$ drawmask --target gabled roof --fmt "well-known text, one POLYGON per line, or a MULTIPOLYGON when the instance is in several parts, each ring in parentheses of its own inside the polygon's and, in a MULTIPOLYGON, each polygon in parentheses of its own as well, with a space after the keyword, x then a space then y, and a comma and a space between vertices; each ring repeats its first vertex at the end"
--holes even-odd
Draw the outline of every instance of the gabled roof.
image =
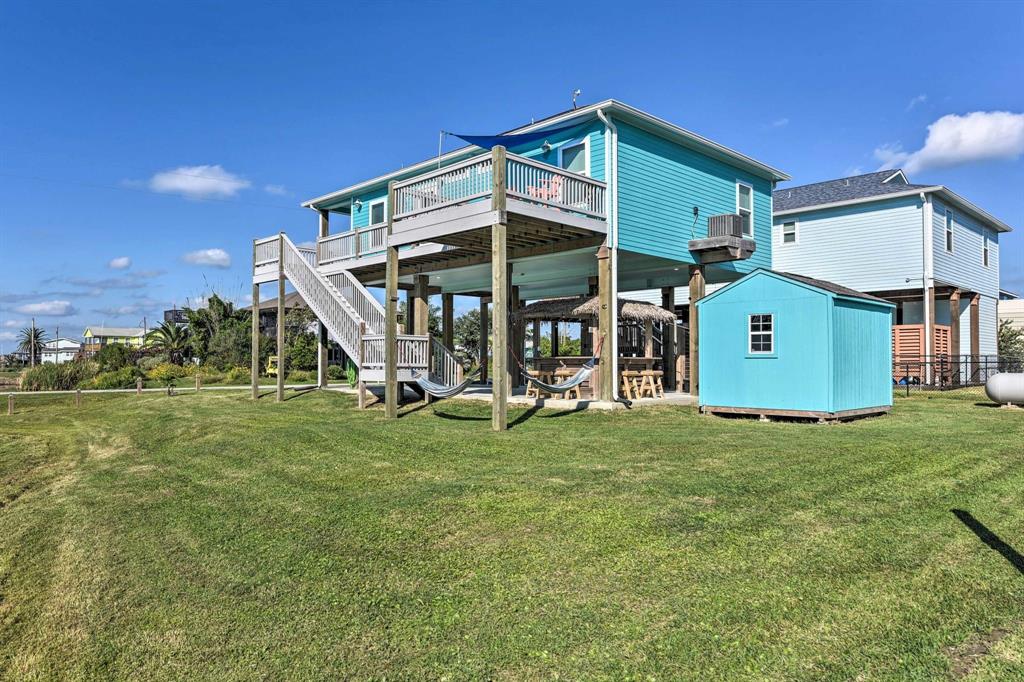
POLYGON ((910 191, 927 189, 931 186, 909 184, 901 170, 886 170, 881 171, 773 191, 774 211, 779 212, 872 197, 878 197, 910 191))
POLYGON ((91 326, 86 328, 86 332, 91 332, 92 337, 140 337, 144 335, 144 329, 140 327, 113 327, 91 326))
POLYGON ((775 216, 790 215, 812 210, 833 208, 925 193, 937 195, 944 201, 982 221, 997 232, 1009 232, 1013 229, 1008 225, 946 187, 941 185, 910 184, 902 169, 890 169, 866 174, 777 190, 773 191, 773 212, 775 216))
POLYGON ((747 280, 760 276, 767 276, 791 281, 801 286, 814 289, 831 296, 849 299, 863 300, 873 304, 894 307, 892 303, 884 299, 827 281, 790 273, 775 271, 763 268, 759 268, 732 283, 699 300, 696 304, 699 306, 747 280))
MULTIPOLYGON (((552 128, 596 118, 599 109, 623 120, 649 128, 668 138, 749 170, 755 174, 776 181, 789 180, 790 176, 774 168, 686 129, 682 128, 634 107, 612 99, 608 99, 598 103, 558 113, 543 119, 506 131, 501 134, 518 134, 552 128)), ((340 200, 395 179, 407 178, 436 168, 439 163, 443 166, 482 153, 480 147, 466 146, 436 157, 431 158, 389 173, 304 202, 302 206, 317 209, 334 208, 340 200)))

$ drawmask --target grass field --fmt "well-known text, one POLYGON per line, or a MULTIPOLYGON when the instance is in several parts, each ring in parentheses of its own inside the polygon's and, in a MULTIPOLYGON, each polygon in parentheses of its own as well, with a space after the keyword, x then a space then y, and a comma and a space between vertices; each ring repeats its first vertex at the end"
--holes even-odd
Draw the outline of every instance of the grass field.
POLYGON ((488 406, 455 402, 406 409, 398 422, 386 423, 380 409, 359 413, 348 395, 315 392, 255 405, 240 393, 90 397, 78 411, 67 397, 26 396, 13 417, 0 416, 0 677, 250 679, 310 678, 579 679, 1024 679, 1024 542, 1024 415, 945 395, 900 398, 890 417, 827 426, 705 418, 683 408, 578 413, 512 411, 509 433, 491 434, 488 406))

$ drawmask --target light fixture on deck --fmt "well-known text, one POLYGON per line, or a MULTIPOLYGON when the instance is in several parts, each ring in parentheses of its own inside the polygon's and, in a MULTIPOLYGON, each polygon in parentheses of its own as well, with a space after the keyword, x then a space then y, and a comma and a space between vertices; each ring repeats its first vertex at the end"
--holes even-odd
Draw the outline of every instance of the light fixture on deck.
POLYGON ((355 199, 352 203, 353 208, 358 211, 361 210, 362 204, 362 203, 359 199, 355 199))

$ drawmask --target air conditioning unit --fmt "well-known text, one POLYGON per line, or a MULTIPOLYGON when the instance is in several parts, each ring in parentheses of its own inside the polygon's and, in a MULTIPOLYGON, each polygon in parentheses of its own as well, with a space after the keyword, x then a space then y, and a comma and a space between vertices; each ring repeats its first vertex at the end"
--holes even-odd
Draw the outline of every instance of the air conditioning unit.
POLYGON ((743 238, 743 220, 741 216, 737 214, 721 214, 708 217, 708 238, 730 236, 743 238))

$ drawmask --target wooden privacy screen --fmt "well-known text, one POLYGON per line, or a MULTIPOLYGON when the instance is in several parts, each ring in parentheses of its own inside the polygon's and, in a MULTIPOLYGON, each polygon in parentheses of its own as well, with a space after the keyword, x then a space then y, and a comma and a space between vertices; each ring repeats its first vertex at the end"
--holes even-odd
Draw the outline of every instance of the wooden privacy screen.
MULTIPOLYGON (((925 325, 893 325, 892 331, 893 358, 920 359, 925 355, 925 325)), ((950 327, 945 325, 936 325, 933 353, 934 356, 948 355, 950 351, 950 327)))

